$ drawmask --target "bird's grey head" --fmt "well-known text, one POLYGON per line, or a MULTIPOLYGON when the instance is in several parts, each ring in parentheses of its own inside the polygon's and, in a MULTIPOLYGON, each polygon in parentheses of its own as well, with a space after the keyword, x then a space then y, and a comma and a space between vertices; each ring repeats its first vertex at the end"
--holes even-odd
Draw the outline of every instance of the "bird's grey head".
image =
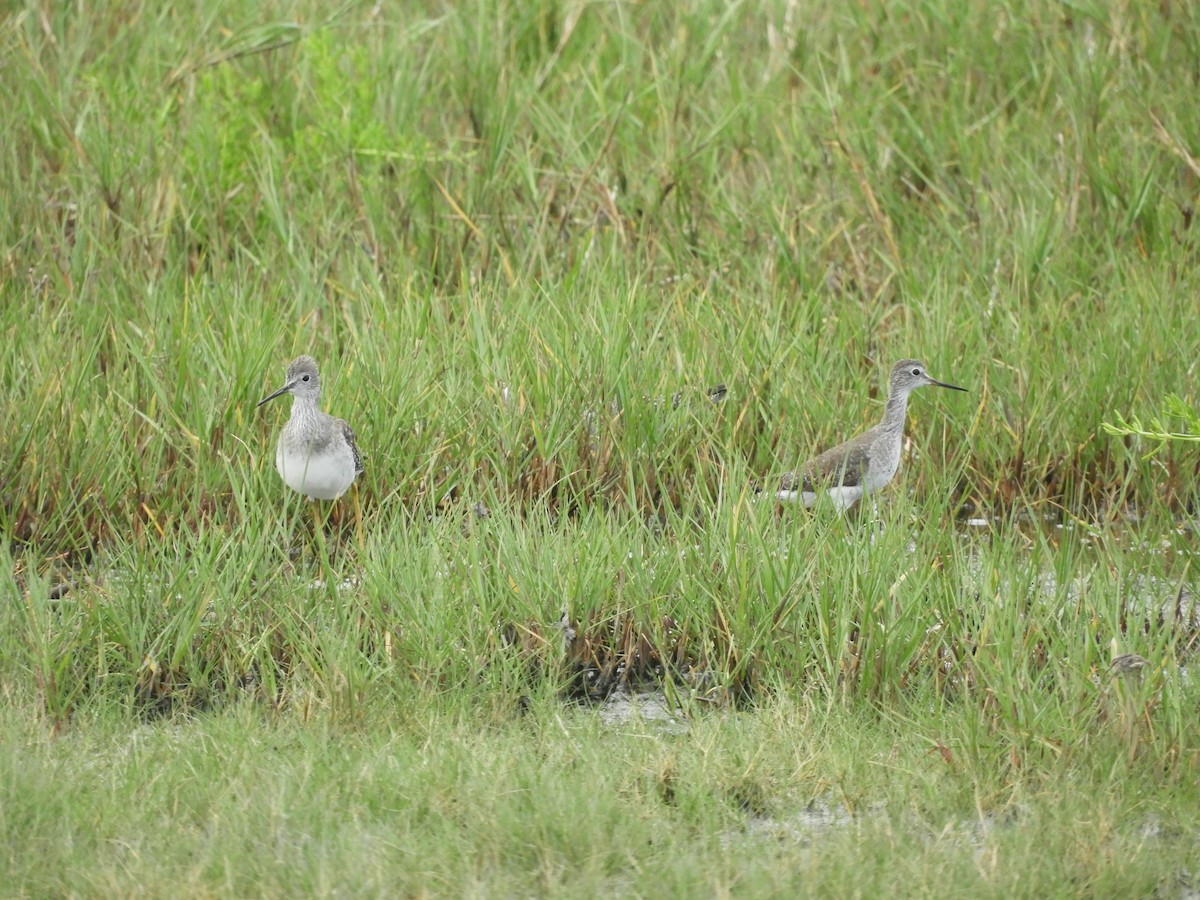
POLYGON ((890 378, 890 388, 892 393, 901 393, 906 394, 917 388, 928 386, 936 386, 961 391, 967 389, 939 381, 929 376, 923 362, 913 359, 903 359, 896 363, 892 370, 890 378))
POLYGON ((285 393, 290 393, 301 399, 315 400, 319 399, 319 377, 316 361, 312 356, 303 355, 296 358, 288 365, 284 385, 260 401, 256 406, 261 406, 271 400, 285 393))

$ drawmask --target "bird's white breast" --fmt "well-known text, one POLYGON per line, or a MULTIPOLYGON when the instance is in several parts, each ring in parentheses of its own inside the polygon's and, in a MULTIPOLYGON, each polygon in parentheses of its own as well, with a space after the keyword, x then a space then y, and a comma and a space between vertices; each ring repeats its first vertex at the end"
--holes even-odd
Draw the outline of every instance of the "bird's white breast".
POLYGON ((283 481, 290 487, 314 500, 335 500, 347 491, 354 480, 356 473, 353 457, 347 448, 338 448, 330 452, 312 454, 287 447, 282 439, 277 447, 276 467, 283 481))

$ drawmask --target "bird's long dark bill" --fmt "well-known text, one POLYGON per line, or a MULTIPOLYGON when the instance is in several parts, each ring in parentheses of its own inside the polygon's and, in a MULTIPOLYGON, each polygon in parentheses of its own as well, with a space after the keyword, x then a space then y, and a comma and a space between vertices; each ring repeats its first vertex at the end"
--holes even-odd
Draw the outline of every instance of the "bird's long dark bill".
POLYGON ((961 387, 931 379, 930 378, 931 383, 936 386, 959 391, 967 392, 966 388, 961 387))
POLYGON ((289 391, 293 385, 290 382, 261 400, 256 404, 256 408, 260 407, 271 400, 289 391))

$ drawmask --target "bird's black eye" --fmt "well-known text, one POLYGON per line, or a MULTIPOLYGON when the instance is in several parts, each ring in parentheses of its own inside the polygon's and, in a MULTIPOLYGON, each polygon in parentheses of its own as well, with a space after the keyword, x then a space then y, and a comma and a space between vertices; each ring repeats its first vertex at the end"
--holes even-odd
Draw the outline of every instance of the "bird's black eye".
POLYGON ((911 374, 914 376, 918 376, 921 374, 921 370, 919 367, 913 369, 911 374))
MULTIPOLYGON (((301 380, 306 383, 310 380, 310 376, 308 374, 304 374, 306 375, 303 375, 301 380)), ((915 371, 914 374, 916 374, 915 371)))

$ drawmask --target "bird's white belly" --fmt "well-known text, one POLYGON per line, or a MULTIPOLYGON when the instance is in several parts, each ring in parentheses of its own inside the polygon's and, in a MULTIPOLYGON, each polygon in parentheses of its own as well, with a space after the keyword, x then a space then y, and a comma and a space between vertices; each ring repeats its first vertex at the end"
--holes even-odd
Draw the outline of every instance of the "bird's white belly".
POLYGON ((283 481, 290 487, 314 500, 336 500, 351 486, 356 474, 354 462, 350 454, 338 452, 311 454, 286 450, 282 442, 277 448, 276 467, 283 481))
POLYGON ((839 513, 848 509, 862 497, 864 493, 863 486, 836 486, 819 493, 800 490, 781 490, 776 493, 777 499, 787 502, 799 501, 807 508, 811 508, 820 498, 822 493, 826 495, 839 513))

